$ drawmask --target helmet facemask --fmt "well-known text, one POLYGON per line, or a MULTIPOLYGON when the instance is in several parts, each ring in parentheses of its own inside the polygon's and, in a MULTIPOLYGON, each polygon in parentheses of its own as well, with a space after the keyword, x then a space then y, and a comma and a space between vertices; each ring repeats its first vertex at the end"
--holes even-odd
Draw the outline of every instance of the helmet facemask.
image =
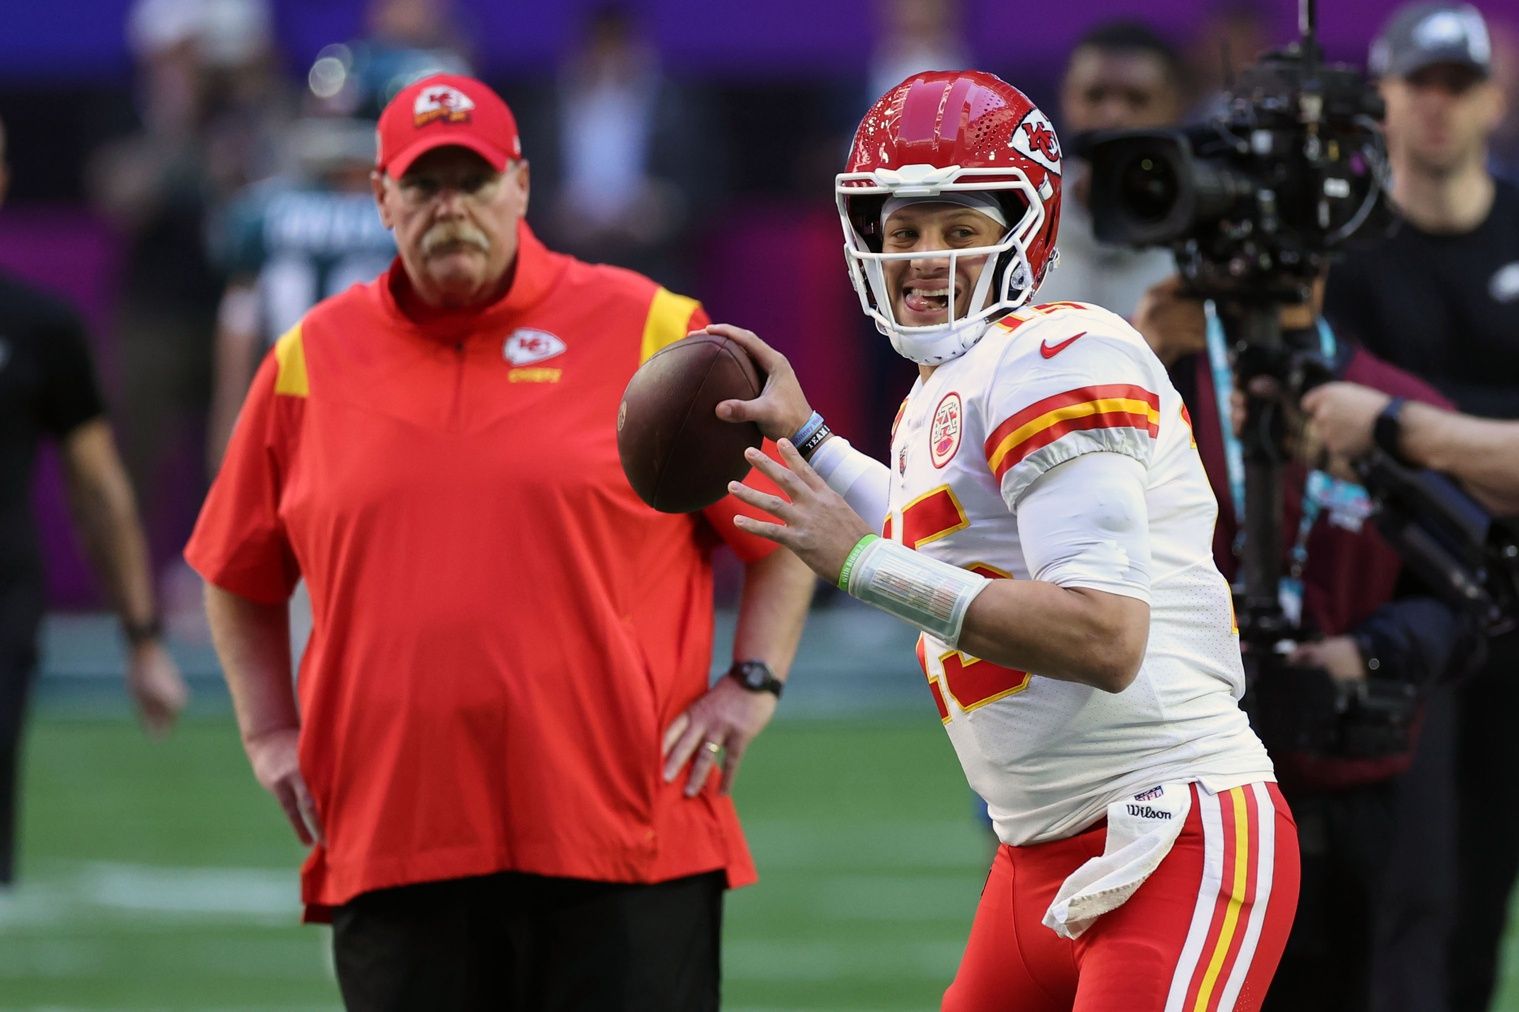
POLYGON ((901 169, 839 174, 836 181, 836 198, 844 231, 846 260, 862 309, 902 355, 919 364, 934 365, 953 359, 975 345, 994 320, 1026 303, 1037 286, 1027 247, 1044 224, 1044 197, 1020 170, 1008 167, 963 169, 957 166, 908 165, 901 169), (960 191, 992 196, 1009 215, 1010 225, 995 244, 957 249, 882 252, 879 228, 871 225, 887 197, 918 197, 927 202, 941 194, 960 191), (912 327, 897 320, 892 289, 886 277, 886 261, 947 260, 950 268, 945 322, 912 327), (958 264, 974 256, 986 258, 976 277, 964 317, 956 317, 958 264))

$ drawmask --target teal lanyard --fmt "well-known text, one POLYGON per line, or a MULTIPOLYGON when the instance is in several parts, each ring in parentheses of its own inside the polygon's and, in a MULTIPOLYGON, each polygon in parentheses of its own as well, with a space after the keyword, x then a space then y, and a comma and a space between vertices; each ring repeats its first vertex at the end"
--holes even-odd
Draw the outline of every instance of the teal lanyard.
MULTIPOLYGON (((1231 498, 1237 521, 1237 547, 1244 534, 1245 473, 1241 443, 1233 428, 1229 398, 1235 384, 1234 373, 1228 357, 1227 340, 1213 301, 1204 302, 1206 344, 1216 400, 1231 498)), ((1296 539, 1290 554, 1289 590, 1294 602, 1287 604, 1288 593, 1283 594, 1289 618, 1295 623, 1301 620, 1301 575, 1308 558, 1307 544, 1309 536, 1320 514, 1323 502, 1337 495, 1343 483, 1316 469, 1310 473, 1305 484, 1296 539)), ((1317 325, 1322 353, 1326 362, 1333 362, 1337 347, 1333 332, 1324 319, 1318 318, 1317 325)))

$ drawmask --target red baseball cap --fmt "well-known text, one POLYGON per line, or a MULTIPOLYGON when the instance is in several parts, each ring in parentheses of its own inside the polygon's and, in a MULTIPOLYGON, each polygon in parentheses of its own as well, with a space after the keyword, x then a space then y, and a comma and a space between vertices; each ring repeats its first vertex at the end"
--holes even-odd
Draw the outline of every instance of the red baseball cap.
POLYGON ((398 92, 386 106, 379 117, 376 168, 394 178, 400 177, 419 156, 435 148, 457 145, 478 153, 497 171, 503 171, 511 160, 521 157, 521 145, 514 116, 502 98, 482 82, 462 75, 438 74, 422 78, 398 92))

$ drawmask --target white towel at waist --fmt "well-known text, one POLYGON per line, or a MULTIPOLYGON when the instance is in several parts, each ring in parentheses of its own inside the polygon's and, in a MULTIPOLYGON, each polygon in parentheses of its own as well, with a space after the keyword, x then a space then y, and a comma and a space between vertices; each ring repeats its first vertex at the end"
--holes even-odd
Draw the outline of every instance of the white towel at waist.
POLYGON ((1122 905, 1156 869, 1171 850, 1193 805, 1190 783, 1168 783, 1116 801, 1107 807, 1107 829, 1104 853, 1085 862, 1065 879, 1042 920, 1044 925, 1062 937, 1072 940, 1082 934, 1098 917, 1122 905))

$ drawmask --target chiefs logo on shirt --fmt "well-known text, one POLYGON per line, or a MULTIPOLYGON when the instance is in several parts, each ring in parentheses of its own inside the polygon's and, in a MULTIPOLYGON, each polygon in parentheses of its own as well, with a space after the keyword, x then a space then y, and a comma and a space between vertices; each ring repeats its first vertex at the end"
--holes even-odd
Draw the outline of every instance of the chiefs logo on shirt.
POLYGON ((566 351, 566 343, 554 334, 540 330, 523 328, 514 331, 506 338, 503 348, 503 357, 514 366, 521 366, 543 361, 561 354, 566 351))

